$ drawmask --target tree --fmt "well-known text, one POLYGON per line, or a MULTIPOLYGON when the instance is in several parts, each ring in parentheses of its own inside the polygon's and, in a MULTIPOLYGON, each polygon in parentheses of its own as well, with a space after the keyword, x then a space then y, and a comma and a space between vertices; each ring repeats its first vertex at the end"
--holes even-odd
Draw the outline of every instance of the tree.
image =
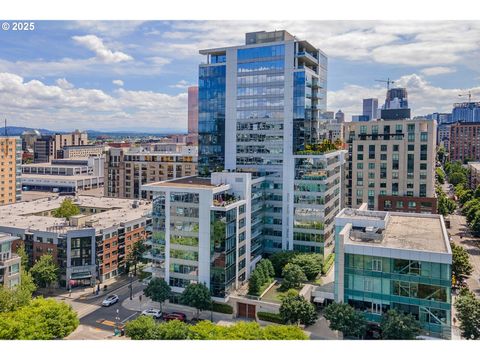
POLYGON ((147 250, 147 248, 143 240, 141 240, 134 243, 127 257, 127 261, 129 264, 134 266, 134 276, 138 275, 137 274, 137 265, 143 260, 143 256, 147 250))
POLYGON ((349 337, 360 338, 364 336, 367 326, 367 322, 363 314, 357 311, 351 305, 340 303, 332 303, 325 308, 324 312, 324 316, 329 322, 330 329, 342 332, 345 337, 349 337))
POLYGON ((284 279, 281 286, 283 292, 284 291, 294 288, 299 288, 303 282, 305 282, 307 279, 302 269, 299 265, 288 263, 284 268, 282 275, 284 279))
POLYGON ((443 163, 445 157, 445 153, 446 151, 444 147, 442 146, 440 146, 437 151, 437 158, 439 162, 443 163))
POLYGON ((462 246, 451 243, 452 255, 452 264, 451 268, 452 274, 455 278, 457 282, 466 277, 472 274, 473 268, 470 262, 468 253, 466 251, 462 246))
POLYGON ((393 309, 390 309, 383 315, 381 320, 380 327, 382 335, 382 339, 389 340, 414 340, 419 334, 421 330, 419 322, 410 314, 406 314, 400 313, 393 309))
POLYGON ((437 167, 435 171, 436 173, 437 179, 440 184, 444 184, 445 180, 445 174, 441 168, 439 167, 437 167))
POLYGON ((36 286, 44 288, 48 287, 58 279, 58 267, 54 261, 52 255, 42 255, 38 261, 33 265, 30 271, 36 286))
POLYGON ((211 309, 212 303, 210 292, 206 285, 200 283, 196 284, 189 284, 185 289, 181 296, 181 302, 186 305, 196 308, 197 312, 197 319, 199 316, 199 312, 205 310, 211 309))
POLYGON ((263 273, 265 274, 267 278, 271 278, 274 277, 275 273, 272 263, 269 259, 263 259, 261 260, 260 260, 257 266, 257 267, 261 268, 263 273))
POLYGON ((478 185, 474 192, 474 198, 479 199, 480 199, 480 185, 478 185))
POLYGON ((152 299, 152 301, 159 302, 160 306, 160 311, 162 308, 162 303, 168 299, 170 295, 171 289, 164 279, 157 278, 153 278, 148 284, 146 288, 143 291, 144 295, 152 299))
POLYGON ((134 320, 127 322, 125 327, 125 331, 127 336, 134 340, 153 340, 156 327, 156 323, 154 319, 148 316, 140 316, 134 320))
POLYGON ((304 297, 297 295, 283 297, 281 306, 279 311, 282 318, 285 323, 290 324, 297 324, 310 325, 314 324, 318 317, 317 313, 315 309, 314 305, 307 301, 304 297))
POLYGON ((68 198, 67 198, 62 201, 62 202, 59 208, 55 209, 52 213, 53 216, 59 218, 66 218, 67 220, 71 217, 80 214, 80 208, 75 204, 74 204, 72 200, 68 198))
POLYGON ((294 258, 297 253, 293 251, 282 251, 275 253, 268 258, 271 262, 274 268, 275 272, 275 276, 280 277, 282 276, 283 269, 287 263, 288 263, 294 258))
POLYGON ((456 171, 458 172, 454 172, 449 175, 449 181, 452 185, 463 184, 467 182, 467 178, 464 172, 456 171))
POLYGON ((15 252, 21 259, 21 268, 26 271, 28 270, 29 266, 29 261, 27 252, 25 251, 25 247, 22 243, 22 245, 18 246, 15 252))
POLYGON ((189 338, 190 332, 189 325, 179 320, 173 320, 168 322, 162 323, 157 325, 153 333, 153 338, 156 340, 184 340, 189 338))
POLYGON ((321 271, 322 263, 322 255, 313 253, 309 254, 305 253, 306 254, 298 254, 289 262, 293 264, 299 265, 306 276, 308 280, 313 281, 321 271))
POLYGON ((32 298, 32 295, 36 288, 36 287, 30 274, 22 269, 21 274, 21 280, 19 285, 11 289, 4 287, 0 287, 0 312, 8 312, 16 310, 20 308, 29 304, 32 298))
POLYGON ((462 333, 462 337, 469 339, 480 339, 480 301, 470 290, 464 290, 458 297, 454 305, 457 312, 457 317, 460 321, 460 329, 462 333))
POLYGON ((258 271, 253 271, 249 279, 248 286, 248 293, 251 295, 259 295, 259 293, 260 289, 263 284, 261 282, 261 276, 258 271))
POLYGON ((71 306, 52 299, 35 298, 28 306, 24 306, 17 310, 0 314, 0 339, 11 340, 47 340, 62 339, 67 336, 76 329, 79 323, 76 313, 72 310, 71 306))

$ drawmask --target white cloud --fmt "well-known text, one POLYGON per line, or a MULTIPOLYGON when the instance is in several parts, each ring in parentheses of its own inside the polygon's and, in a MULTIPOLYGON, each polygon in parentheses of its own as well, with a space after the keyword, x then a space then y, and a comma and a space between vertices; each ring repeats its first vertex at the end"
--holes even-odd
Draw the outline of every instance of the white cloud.
POLYGON ((122 80, 116 79, 118 80, 114 80, 111 82, 115 85, 122 87, 124 86, 124 82, 122 80))
MULTIPOLYGON (((444 88, 433 85, 426 80, 422 76, 415 74, 409 74, 401 77, 395 80, 395 86, 407 88, 409 104, 412 110, 412 116, 419 116, 428 114, 434 112, 451 112, 454 102, 458 102, 458 94, 469 91, 476 92, 480 92, 480 86, 475 88, 466 89, 450 88, 444 88)), ((378 97, 379 101, 379 106, 383 105, 386 93, 386 89, 379 86, 375 86, 370 88, 354 85, 348 85, 338 91, 328 91, 328 108, 333 111, 340 109, 346 113, 346 119, 350 120, 352 115, 362 114, 362 98, 378 97)))
POLYGON ((64 78, 61 78, 56 80, 56 83, 60 88, 65 89, 70 89, 74 87, 74 85, 69 82, 64 78))
MULTIPOLYGON (((129 91, 122 89, 115 90, 112 95, 101 90, 59 86, 58 81, 56 85, 49 85, 37 80, 26 81, 20 76, 10 73, 0 73, 0 107, 5 116, 17 125, 48 128, 57 130, 79 128, 86 129, 90 128, 101 129, 131 129, 155 131, 159 131, 163 129, 182 130, 186 129, 187 99, 187 94, 183 93, 175 96, 149 91, 129 91)), ((65 85, 64 79, 59 83, 65 85)))
POLYGON ((185 89, 191 86, 193 86, 194 85, 185 80, 181 80, 175 84, 169 86, 169 87, 174 88, 185 89))
POLYGON ((443 67, 439 66, 437 67, 433 67, 425 68, 421 70, 421 73, 426 76, 434 76, 439 75, 452 73, 456 72, 456 69, 452 67, 443 67))
POLYGON ((133 57, 125 53, 118 51, 113 51, 107 48, 104 43, 102 39, 94 35, 87 35, 83 36, 73 36, 72 39, 78 43, 84 46, 95 53, 98 60, 105 63, 116 63, 133 60, 133 57))

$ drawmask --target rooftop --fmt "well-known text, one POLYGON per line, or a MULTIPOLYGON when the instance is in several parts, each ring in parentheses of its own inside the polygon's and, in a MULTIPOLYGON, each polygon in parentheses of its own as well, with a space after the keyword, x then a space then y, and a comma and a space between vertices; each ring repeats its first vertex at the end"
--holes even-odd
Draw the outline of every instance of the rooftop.
POLYGON ((22 173, 21 178, 26 180, 31 179, 40 179, 56 181, 67 181, 78 180, 76 181, 83 180, 88 180, 94 178, 103 177, 103 173, 100 175, 90 175, 86 174, 72 175, 44 174, 36 174, 22 173))
POLYGON ((204 178, 196 176, 192 176, 190 177, 185 177, 172 180, 161 181, 159 182, 147 184, 145 185, 150 188, 147 190, 152 190, 152 187, 156 187, 160 188, 165 187, 171 188, 172 187, 182 188, 197 189, 210 189, 218 187, 218 185, 211 184, 211 178, 204 178))
MULTIPOLYGON (((62 201, 66 198, 72 198, 59 196, 55 198, 44 198, 28 202, 20 202, 10 205, 0 206, 0 227, 8 227, 44 231, 58 232, 61 230, 71 230, 88 227, 89 226, 78 227, 69 225, 67 219, 47 216, 34 215, 47 211, 51 211, 60 207, 62 201)), ((72 199, 78 206, 84 208, 94 208, 108 211, 106 211, 92 215, 86 215, 88 222, 96 222, 94 226, 97 230, 109 228, 119 224, 135 220, 142 217, 151 210, 151 203, 144 201, 101 197, 83 196, 79 196, 72 199), (137 204, 136 208, 133 204, 137 204)))
POLYGON ((351 223, 353 228, 348 239, 344 244, 357 245, 364 245, 397 249, 417 250, 438 253, 450 253, 449 242, 442 216, 434 214, 425 214, 373 211, 361 211, 355 210, 351 213, 342 211, 337 217, 339 219, 344 219, 351 223))
POLYGON ((480 162, 470 162, 467 164, 476 170, 476 171, 480 171, 480 162))

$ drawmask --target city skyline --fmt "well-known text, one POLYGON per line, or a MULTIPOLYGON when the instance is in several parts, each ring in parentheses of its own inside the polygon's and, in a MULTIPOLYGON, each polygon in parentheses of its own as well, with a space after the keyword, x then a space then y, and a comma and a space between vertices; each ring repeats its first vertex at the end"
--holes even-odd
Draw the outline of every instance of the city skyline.
POLYGON ((475 60, 480 51, 477 39, 480 35, 480 22, 470 21, 306 21, 142 21, 37 21, 35 32, 4 32, 0 41, 4 50, 0 56, 0 104, 10 125, 48 128, 55 130, 81 129, 154 131, 158 129, 169 129, 173 131, 187 131, 187 87, 197 83, 199 62, 202 58, 198 49, 244 43, 243 34, 249 31, 284 29, 293 33, 300 39, 307 39, 327 54, 329 61, 327 108, 331 111, 343 110, 348 121, 354 115, 362 112, 362 99, 378 97, 380 106, 384 101, 386 87, 374 80, 389 77, 396 80, 395 85, 408 88, 413 116, 450 111, 454 102, 468 100, 457 96, 470 90, 478 97, 480 92, 480 66, 475 60))

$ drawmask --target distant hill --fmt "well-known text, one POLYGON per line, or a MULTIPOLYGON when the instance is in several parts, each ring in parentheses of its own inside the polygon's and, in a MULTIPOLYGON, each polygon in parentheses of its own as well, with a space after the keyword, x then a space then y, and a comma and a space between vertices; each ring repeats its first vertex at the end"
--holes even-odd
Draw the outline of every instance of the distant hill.
MULTIPOLYGON (((90 139, 96 138, 98 136, 104 135, 112 137, 126 137, 131 136, 133 137, 155 135, 158 136, 164 136, 172 134, 177 134, 182 132, 174 132, 170 130, 164 129, 160 129, 157 131, 109 131, 87 130, 86 131, 90 139)), ((58 133, 63 134, 69 131, 54 131, 46 129, 40 128, 19 127, 15 126, 7 126, 6 130, 8 135, 13 136, 20 136, 23 132, 33 130, 37 130, 43 135, 48 135, 58 133)), ((5 135, 5 127, 0 127, 0 135, 5 135)))

